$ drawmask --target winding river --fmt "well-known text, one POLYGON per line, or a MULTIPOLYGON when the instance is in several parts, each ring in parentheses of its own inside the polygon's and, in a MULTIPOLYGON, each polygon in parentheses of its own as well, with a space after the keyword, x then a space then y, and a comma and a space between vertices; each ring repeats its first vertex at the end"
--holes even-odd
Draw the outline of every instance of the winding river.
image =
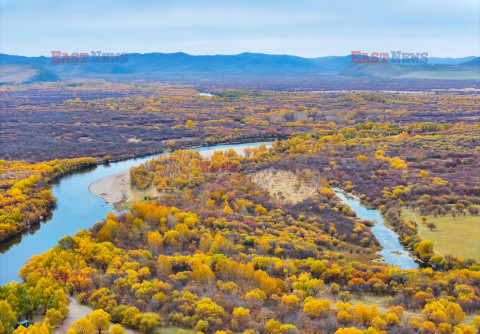
MULTIPOLYGON (((108 212, 115 211, 113 205, 108 204, 102 199, 90 193, 89 186, 94 182, 108 176, 141 164, 159 154, 155 154, 139 158, 134 158, 105 165, 99 165, 93 168, 79 171, 63 177, 51 188, 53 196, 57 198, 56 207, 50 219, 13 238, 6 241, 0 245, 0 286, 13 280, 19 281, 17 274, 24 265, 26 260, 36 254, 40 254, 54 247, 60 239, 67 235, 72 235, 81 230, 90 228, 96 222, 104 218, 108 212)), ((253 143, 222 145, 198 148, 196 150, 207 154, 216 150, 234 149, 241 150, 246 147, 260 147, 261 142, 253 143)))
POLYGON ((371 229, 383 248, 379 253, 379 254, 383 256, 385 262, 399 267, 405 270, 418 268, 418 264, 414 260, 412 256, 406 251, 400 243, 398 235, 387 226, 380 212, 376 210, 368 208, 362 205, 360 199, 340 189, 333 189, 338 197, 353 210, 356 212, 358 218, 365 220, 372 220, 375 224, 371 229))
MULTIPOLYGON (((104 218, 108 212, 115 211, 113 205, 108 204, 102 199, 90 193, 89 187, 93 182, 108 176, 141 164, 159 154, 155 154, 139 158, 134 158, 105 165, 99 165, 95 167, 73 173, 62 178, 53 185, 52 190, 53 196, 57 198, 56 207, 53 211, 50 219, 35 226, 29 230, 5 242, 0 245, 0 285, 19 279, 17 275, 20 269, 24 265, 26 260, 36 254, 40 254, 57 245, 59 239, 67 235, 72 235, 81 230, 90 228, 96 222, 104 218)), ((405 269, 417 268, 418 266, 401 245, 396 234, 386 226, 379 212, 362 206, 358 199, 336 189, 337 196, 357 213, 358 218, 374 220, 376 225, 371 229, 384 248, 380 253, 387 262, 405 269)), ((259 147, 262 142, 252 143, 212 146, 195 149, 206 154, 215 150, 223 150, 232 148, 238 150, 242 150, 246 147, 259 147)))

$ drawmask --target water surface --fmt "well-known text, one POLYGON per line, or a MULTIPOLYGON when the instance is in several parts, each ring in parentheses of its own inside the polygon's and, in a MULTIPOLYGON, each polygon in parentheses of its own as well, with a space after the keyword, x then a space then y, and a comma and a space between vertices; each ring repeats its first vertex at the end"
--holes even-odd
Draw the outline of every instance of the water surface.
POLYGON ((339 189, 333 189, 338 197, 353 210, 356 212, 358 218, 365 220, 372 220, 375 224, 371 229, 383 248, 379 253, 379 254, 383 256, 385 262, 399 267, 405 270, 418 268, 418 264, 414 260, 410 253, 406 251, 400 243, 398 235, 386 225, 381 213, 377 210, 368 208, 362 205, 360 200, 356 197, 339 189))

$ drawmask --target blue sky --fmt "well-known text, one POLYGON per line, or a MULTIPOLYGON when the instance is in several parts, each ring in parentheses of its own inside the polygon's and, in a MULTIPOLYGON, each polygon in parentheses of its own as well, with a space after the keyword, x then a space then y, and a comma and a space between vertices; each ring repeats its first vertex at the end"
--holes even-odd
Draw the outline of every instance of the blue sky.
POLYGON ((243 52, 258 52, 274 54, 288 54, 310 57, 350 54, 352 50, 367 52, 388 52, 395 50, 406 52, 428 52, 430 57, 460 57, 480 54, 480 1, 476 0, 360 0, 299 0, 293 1, 271 0, 193 0, 162 1, 142 0, 89 1, 31 0, 2 0, 0 23, 0 52, 28 56, 49 55, 52 50, 67 52, 88 52, 95 50, 106 52, 185 52, 191 54, 235 54, 243 52))

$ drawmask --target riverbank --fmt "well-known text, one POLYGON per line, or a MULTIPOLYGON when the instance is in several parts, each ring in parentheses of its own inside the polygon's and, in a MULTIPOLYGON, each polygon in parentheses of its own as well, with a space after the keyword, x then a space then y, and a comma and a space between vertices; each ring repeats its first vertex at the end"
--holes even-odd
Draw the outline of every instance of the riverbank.
POLYGON ((96 196, 102 198, 107 204, 114 205, 119 203, 128 201, 131 197, 131 193, 129 169, 126 169, 118 173, 110 175, 94 182, 89 186, 89 191, 96 196))

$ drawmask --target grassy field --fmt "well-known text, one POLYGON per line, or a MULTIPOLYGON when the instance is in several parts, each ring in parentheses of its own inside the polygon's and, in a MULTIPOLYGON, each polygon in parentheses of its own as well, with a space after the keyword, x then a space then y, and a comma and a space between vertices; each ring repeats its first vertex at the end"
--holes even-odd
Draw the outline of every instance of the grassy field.
POLYGON ((444 217, 437 216, 437 219, 432 215, 428 215, 426 223, 422 222, 422 217, 418 211, 414 211, 404 208, 402 210, 402 216, 407 219, 415 221, 422 226, 419 233, 422 238, 434 242, 436 251, 442 255, 450 254, 464 258, 472 258, 476 260, 480 260, 480 216, 472 216, 468 214, 465 216, 460 216, 454 219, 450 214, 444 217), (433 222, 437 228, 431 231, 426 225, 433 222))

